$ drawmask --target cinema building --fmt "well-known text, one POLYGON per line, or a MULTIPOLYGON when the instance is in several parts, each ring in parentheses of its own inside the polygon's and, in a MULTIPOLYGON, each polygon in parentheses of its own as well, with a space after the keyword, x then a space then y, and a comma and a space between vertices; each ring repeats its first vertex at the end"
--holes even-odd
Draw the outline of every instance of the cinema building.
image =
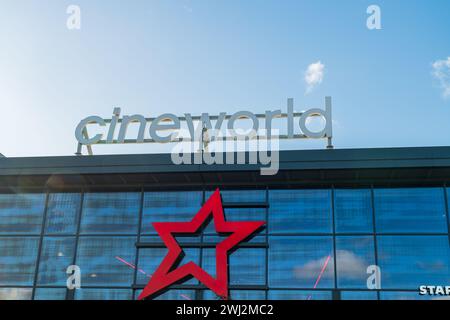
MULTIPOLYGON (((215 189, 220 188, 225 215, 228 221, 265 220, 267 226, 229 255, 229 290, 231 299, 297 299, 301 300, 338 299, 441 299, 446 297, 419 295, 419 285, 449 285, 450 275, 449 201, 450 193, 450 147, 431 147, 427 148, 399 148, 285 151, 280 152, 280 171, 275 175, 260 175, 260 165, 175 165, 168 154, 81 156, 18 158, 0 158, 0 299, 136 299, 168 251, 152 226, 152 222, 190 221, 215 189), (67 289, 68 266, 79 266, 81 289, 67 289), (381 276, 374 283, 370 279, 373 274, 381 276)), ((193 261, 213 275, 215 271, 215 246, 220 240, 213 227, 209 224, 199 236, 176 238, 185 252, 185 261, 193 261)), ((213 292, 193 278, 185 282, 174 285, 157 299, 217 299, 213 292)))

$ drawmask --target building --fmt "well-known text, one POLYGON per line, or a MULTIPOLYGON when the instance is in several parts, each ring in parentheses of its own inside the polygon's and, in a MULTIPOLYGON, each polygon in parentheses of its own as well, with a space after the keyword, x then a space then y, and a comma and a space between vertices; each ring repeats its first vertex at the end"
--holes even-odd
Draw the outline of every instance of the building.
MULTIPOLYGON (((450 147, 433 147, 429 148, 400 148, 294 151, 282 151, 280 157, 280 171, 275 176, 261 176, 258 165, 173 165, 168 154, 10 158, 0 158, 0 299, 134 299, 164 257, 166 250, 150 223, 157 221, 189 221, 215 188, 220 188, 227 220, 266 220, 267 227, 233 253, 229 258, 230 288, 231 299, 423 299, 444 298, 418 294, 419 285, 449 285, 450 273, 449 203, 450 189, 450 147), (66 269, 71 265, 79 266, 81 274, 81 289, 68 290, 66 269), (367 282, 373 266, 379 266, 381 273, 381 289, 368 289, 367 282)), ((209 225, 200 237, 178 239, 188 259, 192 260, 214 274, 214 245, 219 239, 209 225)), ((192 279, 173 288, 158 298, 179 299, 215 299, 214 294, 192 279)))

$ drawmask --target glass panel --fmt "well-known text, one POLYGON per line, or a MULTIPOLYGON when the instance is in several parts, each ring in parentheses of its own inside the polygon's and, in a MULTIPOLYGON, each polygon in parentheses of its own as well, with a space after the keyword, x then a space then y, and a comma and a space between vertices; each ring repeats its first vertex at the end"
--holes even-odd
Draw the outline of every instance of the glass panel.
POLYGON ((329 190, 271 190, 269 193, 270 204, 269 213, 269 231, 273 233, 314 232, 332 232, 331 209, 331 194, 329 190))
POLYGON ((67 292, 66 288, 37 288, 36 290, 35 288, 35 293, 34 300, 65 300, 66 298, 66 292, 67 292))
POLYGON ((379 263, 381 270, 381 288, 404 289, 417 289, 421 285, 447 285, 450 278, 449 262, 450 258, 448 236, 378 236, 378 249, 379 263))
POLYGON ((32 288, 0 288, 0 300, 31 300, 32 298, 32 288))
POLYGON ((39 240, 37 237, 0 237, 0 285, 33 285, 39 240))
POLYGON ((144 195, 143 218, 142 225, 142 232, 147 234, 156 232, 151 224, 155 222, 190 221, 200 209, 202 204, 202 191, 196 191, 192 192, 146 192, 144 195))
MULTIPOLYGON (((229 296, 229 300, 265 300, 265 291, 261 290, 230 290, 229 296)), ((203 300, 222 300, 210 290, 204 290, 203 293, 203 300)))
POLYGON ((374 246, 373 237, 354 236, 342 236, 336 238, 337 271, 338 279, 338 287, 345 288, 367 288, 367 279, 369 275, 367 273, 367 267, 370 265, 375 265, 374 246))
POLYGON ((132 291, 128 289, 100 289, 82 288, 75 291, 75 300, 132 300, 132 291))
POLYGON ((66 285, 68 275, 66 273, 67 267, 73 264, 74 253, 75 249, 75 237, 45 237, 43 243, 39 268, 38 281, 38 285, 66 285))
POLYGON ((155 298, 155 300, 195 300, 195 291, 193 290, 168 290, 168 291, 155 298))
MULTIPOLYGON (((266 209, 262 208, 224 208, 224 212, 226 221, 266 221, 266 209)), ((211 234, 215 234, 216 232, 214 226, 213 220, 211 220, 204 230, 204 233, 211 234)), ((266 226, 257 233, 265 233, 267 229, 266 226)))
POLYGON ((335 201, 335 218, 336 232, 373 233, 373 218, 372 214, 371 191, 367 189, 352 189, 350 190, 335 190, 334 203, 335 201))
POLYGON ((301 288, 334 288, 333 246, 331 237, 276 236, 269 236, 269 283, 270 287, 301 288))
POLYGON ((381 292, 380 295, 380 299, 383 300, 426 300, 439 299, 439 296, 433 297, 426 295, 421 295, 420 296, 418 292, 392 292, 388 291, 390 292, 381 292))
POLYGON ((341 291, 341 300, 377 300, 377 292, 367 291, 341 291))
POLYGON ((75 234, 77 227, 77 217, 78 217, 81 200, 81 195, 77 193, 59 193, 55 194, 50 194, 49 196, 47 214, 46 229, 46 233, 51 234, 75 234))
POLYGON ((89 193, 84 196, 81 226, 81 233, 99 234, 103 233, 110 234, 114 233, 123 234, 129 234, 136 233, 139 219, 140 201, 141 193, 89 193))
POLYGON ((43 218, 43 214, 45 207, 45 194, 0 194, 0 234, 40 234, 43 218))
POLYGON ((375 189, 374 194, 377 232, 415 232, 419 233, 424 232, 448 232, 444 198, 443 188, 412 188, 410 189, 375 189))
POLYGON ((82 274, 82 286, 126 286, 131 285, 134 275, 134 269, 132 266, 135 260, 135 247, 136 237, 119 237, 80 237, 76 263, 81 268, 82 274))
MULTIPOLYGON (((168 252, 166 248, 140 248, 139 251, 139 261, 138 265, 137 282, 139 284, 147 284, 151 276, 156 270, 159 266, 168 252)), ((182 248, 185 255, 179 265, 179 267, 190 261, 192 261, 198 265, 200 265, 200 248, 182 248)), ((199 282, 193 278, 189 280, 182 283, 184 284, 195 284, 199 282)))
MULTIPOLYGON (((265 264, 266 251, 265 249, 251 248, 239 248, 229 256, 229 283, 232 285, 265 285, 266 262, 265 264)), ((209 249, 203 249, 203 255, 202 266, 205 271, 216 277, 216 250, 208 248, 209 249)))
POLYGON ((268 300, 332 300, 332 295, 331 291, 311 291, 289 290, 269 290, 268 300))
MULTIPOLYGON (((230 203, 237 202, 266 202, 266 190, 221 190, 220 193, 222 197, 222 201, 230 203)), ((208 199, 212 195, 214 191, 206 191, 205 198, 208 199)))
POLYGON ((230 298, 234 300, 264 300, 266 299, 266 295, 265 291, 255 290, 231 290, 230 293, 230 298))
MULTIPOLYGON (((154 298, 154 300, 196 300, 195 290, 177 290, 171 289, 154 298)), ((135 295, 135 300, 137 300, 142 290, 136 290, 135 295)))

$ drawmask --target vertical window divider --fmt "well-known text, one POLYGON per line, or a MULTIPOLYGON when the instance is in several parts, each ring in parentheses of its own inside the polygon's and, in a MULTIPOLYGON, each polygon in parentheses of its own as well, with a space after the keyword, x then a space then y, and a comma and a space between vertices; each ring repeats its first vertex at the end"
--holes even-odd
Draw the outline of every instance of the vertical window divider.
MULTIPOLYGON (((373 184, 372 183, 370 187, 371 193, 371 199, 372 219, 372 228, 373 232, 374 250, 375 264, 379 269, 378 252, 377 231, 376 226, 376 218, 375 205, 375 201, 374 197, 375 197, 373 184)), ((377 290, 377 299, 380 300, 380 290, 377 290)))
MULTIPOLYGON (((144 195, 144 187, 141 187, 141 192, 140 190, 141 195, 140 200, 140 204, 138 220, 137 239, 137 243, 140 243, 141 241, 142 222, 143 218, 144 195)), ((136 246, 135 254, 135 258, 134 265, 135 265, 133 279, 133 286, 138 284, 137 283, 137 276, 139 260, 139 252, 140 250, 138 246, 136 246)), ((135 291, 137 290, 132 290, 132 299, 135 300, 135 291)))
POLYGON ((450 246, 450 218, 448 196, 447 187, 446 183, 444 183, 443 188, 445 205, 445 209, 447 222, 447 227, 449 244, 450 246))
POLYGON ((333 262, 334 272, 334 290, 333 299, 340 296, 341 295, 337 294, 338 290, 338 284, 337 259, 336 240, 336 236, 335 215, 335 187, 333 184, 331 187, 331 207, 332 219, 333 241, 333 253, 334 259, 333 257, 334 263, 333 262))
MULTIPOLYGON (((195 296, 197 300, 203 300, 203 296, 205 292, 205 290, 195 290, 194 292, 194 296, 195 296)), ((203 247, 201 246, 199 250, 200 250, 199 255, 199 263, 201 268, 203 268, 203 247)), ((202 191, 202 201, 201 206, 203 206, 206 200, 206 190, 205 186, 203 186, 202 191)), ((204 242, 204 234, 202 233, 200 237, 200 243, 203 244, 204 242)))
MULTIPOLYGON (((77 215, 77 224, 75 237, 75 241, 74 254, 72 260, 72 265, 76 265, 76 262, 78 250, 81 225, 83 206, 84 204, 85 190, 82 189, 80 195, 80 201, 78 210, 77 215)), ((75 288, 71 290, 68 288, 66 290, 66 300, 74 300, 75 292, 78 288, 75 288)))
POLYGON ((32 295, 31 299, 34 300, 35 298, 36 288, 37 284, 37 280, 39 272, 40 263, 44 238, 45 229, 46 225, 46 221, 49 197, 49 192, 47 189, 45 196, 44 208, 43 213, 42 219, 41 232, 39 238, 39 242, 37 254, 36 261, 34 276, 33 282, 32 295))
POLYGON ((270 251, 269 244, 269 225, 268 227, 269 219, 269 209, 270 205, 269 201, 269 188, 270 187, 266 186, 266 197, 265 201, 269 204, 265 209, 265 214, 266 226, 265 224, 266 229, 265 236, 267 247, 265 250, 265 280, 265 296, 266 300, 268 300, 269 292, 269 249, 270 251))

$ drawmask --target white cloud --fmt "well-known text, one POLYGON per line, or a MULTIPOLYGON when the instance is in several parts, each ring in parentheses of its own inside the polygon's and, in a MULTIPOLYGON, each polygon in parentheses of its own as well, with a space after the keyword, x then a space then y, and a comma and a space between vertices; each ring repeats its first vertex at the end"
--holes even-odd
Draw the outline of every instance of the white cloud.
MULTIPOLYGON (((340 277, 347 279, 363 279, 366 275, 367 263, 361 258, 350 251, 346 250, 337 250, 336 253, 339 263, 339 267, 338 269, 340 277)), ((294 270, 295 276, 300 279, 308 279, 313 275, 318 274, 325 264, 328 256, 325 256, 318 259, 310 261, 301 266, 297 266, 294 270)), ((332 258, 324 272, 323 277, 331 277, 333 273, 334 263, 334 259, 332 258)))
POLYGON ((433 70, 432 73, 434 77, 438 80, 443 91, 442 94, 444 98, 450 98, 450 57, 449 57, 445 60, 439 60, 435 61, 432 65, 433 70))
POLYGON ((324 70, 325 66, 320 62, 322 61, 317 61, 317 62, 310 64, 307 69, 305 73, 305 81, 307 86, 306 90, 306 94, 310 93, 314 88, 316 86, 320 84, 323 80, 324 74, 324 70))

